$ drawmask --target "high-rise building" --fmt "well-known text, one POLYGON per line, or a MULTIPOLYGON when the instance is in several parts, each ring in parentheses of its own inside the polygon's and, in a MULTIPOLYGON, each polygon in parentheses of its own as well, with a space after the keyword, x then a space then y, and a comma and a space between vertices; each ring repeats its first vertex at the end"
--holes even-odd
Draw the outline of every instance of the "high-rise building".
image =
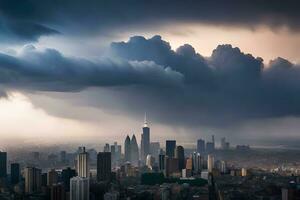
POLYGON ((77 156, 77 173, 79 177, 81 177, 85 178, 89 177, 89 154, 85 151, 85 147, 81 147, 83 148, 80 150, 78 155, 77 156))
POLYGON ((61 151, 60 154, 60 162, 62 163, 66 163, 66 151, 61 151))
POLYGON ((14 185, 19 183, 20 179, 20 167, 19 163, 12 163, 11 166, 11 184, 14 185))
POLYGON ((161 153, 159 155, 159 171, 162 172, 165 170, 165 155, 161 153))
POLYGON ((126 140, 125 138, 124 149, 125 157, 125 161, 129 161, 130 163, 131 159, 131 143, 130 138, 127 134, 126 140))
POLYGON ((116 150, 115 145, 111 145, 110 147, 111 157, 111 163, 113 167, 116 167, 116 150))
POLYGON ((55 184, 51 186, 50 189, 50 199, 53 200, 66 200, 66 193, 65 188, 63 184, 55 184))
POLYGON ((0 178, 6 178, 7 174, 7 153, 5 152, 1 152, 0 150, 0 178))
POLYGON ((150 169, 152 170, 153 167, 155 162, 155 159, 152 155, 148 154, 146 160, 146 166, 150 169))
POLYGON ((147 155, 150 154, 150 128, 148 126, 146 115, 145 113, 145 116, 143 128, 143 132, 141 136, 141 159, 144 163, 145 162, 147 155))
POLYGON ((160 143, 158 142, 151 142, 150 145, 150 153, 153 157, 154 156, 155 159, 158 164, 160 149, 160 143))
POLYGON ((181 146, 177 146, 175 152, 175 158, 179 159, 178 160, 178 168, 181 172, 185 167, 185 163, 184 148, 181 146))
POLYGON ((176 140, 166 140, 166 156, 170 157, 168 158, 173 158, 175 153, 176 144, 176 140))
POLYGON ((193 159, 192 158, 188 158, 186 161, 186 169, 192 171, 193 169, 193 159))
POLYGON ((213 156, 209 154, 208 156, 207 163, 208 172, 212 173, 211 172, 213 171, 214 165, 214 157, 213 156))
POLYGON ((197 174, 201 173, 202 167, 202 159, 200 153, 195 152, 194 151, 192 155, 193 169, 193 174, 197 174))
POLYGON ((133 166, 138 166, 139 164, 139 151, 137 141, 135 135, 133 134, 130 144, 130 149, 131 153, 130 154, 130 161, 133 166))
POLYGON ((111 178, 111 153, 109 152, 99 152, 97 156, 97 180, 100 181, 109 181, 111 178))
POLYGON ((37 192, 41 190, 41 170, 34 167, 26 167, 24 171, 25 183, 25 193, 30 194, 37 192))
POLYGON ((110 152, 110 147, 108 143, 106 143, 104 147, 103 153, 104 152, 110 152))
POLYGON ((70 168, 70 167, 67 168, 62 170, 62 181, 64 185, 65 190, 68 191, 70 190, 70 179, 76 176, 76 172, 75 170, 70 168))
POLYGON ((179 171, 178 166, 178 159, 176 158, 170 158, 166 156, 165 159, 165 171, 164 175, 167 177, 168 177, 173 174, 176 173, 180 172, 179 171))
POLYGON ((51 169, 47 174, 47 185, 49 186, 53 186, 51 185, 57 184, 58 180, 58 174, 55 169, 51 169))
POLYGON ((198 139, 197 142, 197 152, 202 154, 203 153, 205 152, 205 141, 201 139, 198 139))
POLYGON ((72 177, 70 181, 70 200, 89 200, 89 178, 79 177, 72 177))

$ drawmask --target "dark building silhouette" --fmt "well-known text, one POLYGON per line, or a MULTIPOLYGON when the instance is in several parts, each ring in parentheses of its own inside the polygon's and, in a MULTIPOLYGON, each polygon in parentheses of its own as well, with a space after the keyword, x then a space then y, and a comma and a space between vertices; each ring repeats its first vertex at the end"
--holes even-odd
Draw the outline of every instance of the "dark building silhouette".
POLYGON ((7 153, 5 152, 0 152, 0 178, 6 178, 7 176, 7 153))
POLYGON ((50 193, 50 199, 53 200, 66 200, 66 192, 64 187, 63 184, 55 184, 50 187, 51 188, 50 193))
POLYGON ((174 173, 178 173, 179 172, 178 165, 178 159, 176 158, 171 158, 167 156, 165 158, 165 169, 164 174, 167 178, 168 177, 174 173))
POLYGON ((109 181, 111 178, 111 153, 109 152, 99 152, 97 156, 97 180, 100 181, 109 181))
POLYGON ((150 128, 148 126, 146 116, 145 114, 145 118, 143 128, 143 132, 141 136, 141 159, 144 163, 145 162, 147 155, 150 154, 150 128))
POLYGON ((201 139, 198 139, 197 144, 197 152, 202 154, 203 153, 205 152, 205 141, 201 139))
POLYGON ((125 160, 125 161, 129 161, 130 163, 131 159, 131 141, 129 136, 127 134, 127 136, 124 143, 125 160))
POLYGON ((160 154, 159 157, 159 171, 162 172, 165 170, 165 155, 164 154, 160 154))
POLYGON ((11 184, 13 184, 14 185, 19 183, 20 179, 20 165, 17 163, 12 163, 11 166, 11 184))
POLYGON ((178 167, 179 171, 183 171, 181 170, 185 168, 185 163, 184 148, 181 146, 177 146, 176 149, 175 154, 175 158, 179 159, 178 160, 178 167))
POLYGON ((168 158, 173 158, 175 153, 176 144, 176 140, 166 140, 166 156, 170 157, 168 158))
POLYGON ((76 176, 76 171, 75 169, 71 169, 70 167, 67 168, 62 170, 62 175, 61 173, 62 179, 62 180, 64 187, 66 191, 70 191, 70 180, 71 178, 76 176))

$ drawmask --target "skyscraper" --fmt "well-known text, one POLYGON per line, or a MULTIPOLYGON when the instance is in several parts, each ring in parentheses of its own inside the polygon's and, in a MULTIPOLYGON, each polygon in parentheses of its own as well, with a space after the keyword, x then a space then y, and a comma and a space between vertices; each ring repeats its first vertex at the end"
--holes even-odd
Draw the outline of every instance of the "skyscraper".
POLYGON ((104 150, 102 151, 106 152, 110 152, 110 147, 108 143, 106 143, 104 147, 104 150))
POLYGON ((194 151, 192 155, 193 169, 193 173, 195 174, 199 174, 201 172, 202 168, 202 159, 200 153, 195 152, 194 151))
POLYGON ((130 152, 131 150, 130 158, 131 164, 134 166, 138 166, 139 164, 139 151, 137 141, 135 135, 133 135, 130 143, 130 152))
POLYGON ((111 178, 111 153, 109 152, 99 152, 97 156, 97 180, 100 181, 109 181, 111 178))
POLYGON ((183 171, 181 170, 185 168, 185 163, 184 148, 181 146, 177 146, 176 149, 175 154, 175 158, 179 159, 178 160, 178 167, 179 171, 183 171))
POLYGON ((165 155, 163 154, 159 154, 159 170, 160 172, 164 172, 165 168, 165 155))
POLYGON ((41 170, 34 167, 26 167, 24 171, 25 183, 25 193, 29 194, 40 191, 41 189, 41 170))
POLYGON ((208 172, 212 172, 212 171, 214 167, 214 157, 213 156, 209 154, 208 156, 207 163, 208 172))
POLYGON ((79 177, 83 177, 85 178, 89 177, 89 154, 85 151, 85 147, 83 147, 77 156, 77 173, 79 177))
POLYGON ((165 173, 164 173, 166 177, 168 177, 174 173, 178 173, 179 172, 178 165, 178 159, 176 158, 170 158, 166 156, 165 159, 165 173))
POLYGON ((6 178, 7 174, 7 153, 5 152, 1 152, 0 150, 0 178, 6 178))
POLYGON ((175 153, 176 144, 176 140, 166 140, 166 156, 170 157, 168 158, 173 158, 175 153))
POLYGON ((131 159, 131 149, 130 151, 131 147, 131 143, 130 138, 127 134, 126 140, 125 138, 124 149, 125 157, 125 161, 129 161, 130 163, 131 159))
POLYGON ((11 166, 11 184, 14 185, 18 183, 19 183, 20 179, 20 165, 17 163, 12 163, 11 166))
POLYGON ((147 155, 146 162, 146 166, 150 169, 152 170, 153 167, 155 162, 155 158, 151 155, 149 155, 151 154, 147 155))
POLYGON ((145 113, 144 125, 143 126, 143 130, 142 128, 143 132, 141 138, 141 159, 144 163, 145 161, 145 160, 148 154, 150 154, 150 128, 148 126, 146 115, 145 113))
POLYGON ((156 162, 158 163, 160 150, 160 143, 158 142, 151 142, 150 145, 150 154, 155 157, 156 162))
POLYGON ((70 168, 70 167, 67 168, 62 170, 62 180, 66 191, 69 191, 70 189, 70 179, 76 176, 76 172, 75 170, 70 168))
POLYGON ((66 193, 65 188, 63 184, 55 184, 51 186, 50 189, 50 196, 51 198, 49 199, 54 200, 66 200, 66 193))
POLYGON ((79 177, 72 177, 70 181, 70 200, 89 200, 89 178, 79 177))
POLYGON ((58 181, 58 174, 55 169, 51 169, 47 174, 47 185, 50 186, 51 186, 57 183, 58 181))
POLYGON ((205 152, 205 141, 201 139, 198 139, 197 144, 197 152, 202 154, 203 153, 205 152))

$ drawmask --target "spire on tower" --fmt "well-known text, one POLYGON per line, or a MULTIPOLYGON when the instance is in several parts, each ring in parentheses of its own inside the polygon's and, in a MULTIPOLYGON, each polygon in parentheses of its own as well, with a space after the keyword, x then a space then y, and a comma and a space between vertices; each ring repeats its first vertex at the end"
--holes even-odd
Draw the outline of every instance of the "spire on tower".
POLYGON ((144 120, 144 127, 148 127, 147 118, 146 112, 145 111, 144 120))

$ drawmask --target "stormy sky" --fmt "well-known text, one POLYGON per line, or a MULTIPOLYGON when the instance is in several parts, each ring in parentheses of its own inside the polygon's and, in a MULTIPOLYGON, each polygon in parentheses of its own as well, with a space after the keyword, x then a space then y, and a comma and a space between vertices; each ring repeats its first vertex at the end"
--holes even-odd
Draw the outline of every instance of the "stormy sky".
POLYGON ((94 142, 102 143, 115 140, 122 142, 126 135, 134 133, 139 137, 145 111, 147 112, 152 130, 152 140, 163 142, 166 138, 175 139, 182 143, 190 143, 199 138, 209 139, 213 133, 218 138, 225 136, 233 143, 239 143, 259 145, 269 144, 276 145, 295 145, 300 138, 299 132, 300 112, 300 24, 299 3, 295 1, 166 1, 96 1, 62 0, 58 1, 12 0, 2 0, 0 4, 0 93, 1 97, 0 133, 6 143, 36 142, 55 143, 65 141, 81 143, 94 142))

